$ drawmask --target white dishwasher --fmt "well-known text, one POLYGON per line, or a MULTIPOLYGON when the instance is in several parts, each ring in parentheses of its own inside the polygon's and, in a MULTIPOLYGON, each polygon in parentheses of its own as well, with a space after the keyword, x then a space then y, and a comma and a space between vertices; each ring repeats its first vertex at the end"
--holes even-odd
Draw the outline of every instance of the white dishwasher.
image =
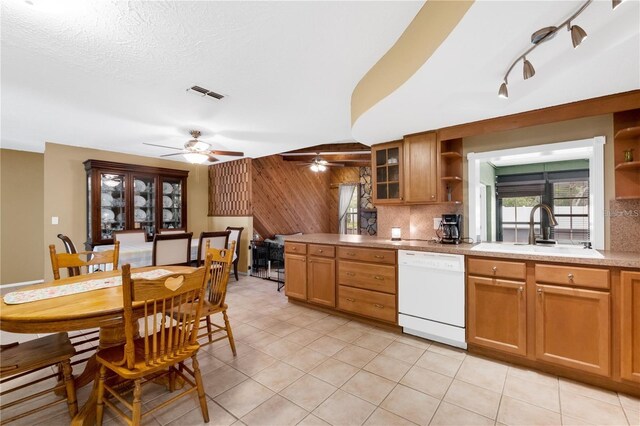
POLYGON ((465 269, 464 256, 459 255, 413 251, 398 250, 399 323, 406 333, 466 349, 465 332, 465 269))

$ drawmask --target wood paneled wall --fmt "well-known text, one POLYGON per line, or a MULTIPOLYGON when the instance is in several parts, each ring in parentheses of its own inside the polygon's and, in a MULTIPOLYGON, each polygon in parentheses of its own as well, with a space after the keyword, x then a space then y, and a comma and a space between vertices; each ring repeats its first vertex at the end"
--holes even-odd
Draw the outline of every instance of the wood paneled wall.
POLYGON ((254 229, 264 238, 279 234, 286 234, 298 232, 309 233, 324 233, 331 232, 330 225, 330 216, 338 214, 331 209, 331 200, 329 188, 330 182, 330 173, 314 173, 307 167, 302 167, 297 163, 283 161, 281 157, 276 155, 256 159, 252 160, 252 190, 254 229))
POLYGON ((247 158, 209 166, 209 203, 208 216, 249 216, 252 214, 251 165, 252 159, 247 158))
POLYGON ((329 174, 330 176, 330 213, 330 233, 339 233, 338 215, 339 184, 343 183, 359 183, 359 167, 345 167, 337 168, 330 168, 329 174))

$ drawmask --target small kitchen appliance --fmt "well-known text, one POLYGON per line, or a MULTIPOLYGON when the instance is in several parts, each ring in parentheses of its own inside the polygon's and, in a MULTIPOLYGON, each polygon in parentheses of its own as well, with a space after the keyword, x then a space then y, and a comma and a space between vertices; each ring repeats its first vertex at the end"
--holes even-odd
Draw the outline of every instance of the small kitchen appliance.
POLYGON ((445 244, 460 244, 462 239, 462 215, 456 214, 443 214, 441 222, 442 230, 442 235, 441 242, 445 244))

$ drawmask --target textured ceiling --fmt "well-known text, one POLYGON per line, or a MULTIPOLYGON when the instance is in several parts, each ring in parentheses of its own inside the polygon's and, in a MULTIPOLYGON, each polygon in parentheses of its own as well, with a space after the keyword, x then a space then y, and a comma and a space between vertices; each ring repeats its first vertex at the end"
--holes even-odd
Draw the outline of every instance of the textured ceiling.
POLYGON ((397 139, 407 134, 531 110, 640 88, 640 0, 626 0, 613 11, 609 0, 594 1, 573 23, 581 26, 589 36, 576 50, 572 47, 570 35, 566 29, 561 29, 554 38, 540 46, 527 57, 537 71, 534 77, 524 82, 522 75, 522 62, 517 63, 509 77, 509 99, 499 99, 497 93, 505 72, 514 59, 518 58, 530 45, 530 35, 540 28, 558 24, 572 15, 584 1, 493 1, 479 0, 474 3, 455 29, 423 66, 401 87, 367 111, 353 125, 353 137, 360 142, 368 144, 397 139))
POLYGON ((3 0, 1 8, 1 56, 2 148, 43 151, 45 141, 153 156, 172 151, 144 146, 143 141, 182 147, 191 128, 199 129, 214 148, 244 151, 248 156, 256 157, 324 143, 351 140, 350 95, 357 82, 394 43, 421 7, 423 2, 341 2, 81 1, 23 0, 3 0), (222 101, 208 100, 184 91, 194 83, 228 96, 222 101))

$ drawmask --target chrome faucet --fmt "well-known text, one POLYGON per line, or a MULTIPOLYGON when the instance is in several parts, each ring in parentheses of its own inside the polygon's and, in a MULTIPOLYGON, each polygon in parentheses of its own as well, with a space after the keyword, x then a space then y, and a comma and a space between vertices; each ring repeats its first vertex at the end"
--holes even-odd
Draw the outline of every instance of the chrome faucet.
POLYGON ((539 203, 532 208, 530 215, 529 228, 530 226, 529 235, 529 239, 528 243, 531 245, 536 245, 536 238, 534 228, 534 214, 537 209, 541 208, 545 210, 549 216, 550 226, 554 227, 558 225, 558 223, 551 209, 547 204, 539 203))

